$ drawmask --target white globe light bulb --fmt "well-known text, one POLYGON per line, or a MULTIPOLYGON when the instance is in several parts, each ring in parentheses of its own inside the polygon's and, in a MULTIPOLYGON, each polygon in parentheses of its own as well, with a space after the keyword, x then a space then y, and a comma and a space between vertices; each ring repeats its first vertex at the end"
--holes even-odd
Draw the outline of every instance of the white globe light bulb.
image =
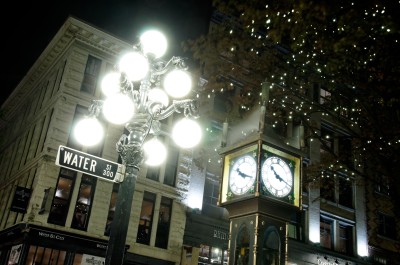
POLYGON ((110 96, 119 92, 120 88, 120 74, 115 72, 111 72, 104 76, 104 77, 101 83, 101 87, 102 91, 105 96, 110 96))
POLYGON ((129 52, 122 57, 118 65, 120 71, 125 73, 127 77, 130 81, 137 81, 143 79, 147 74, 149 70, 149 64, 147 59, 144 55, 139 53, 140 52, 129 52))
POLYGON ((164 55, 167 49, 167 40, 165 36, 160 32, 156 30, 150 30, 143 33, 140 38, 140 41, 142 45, 143 52, 146 54, 151 54, 157 58, 158 58, 164 55))
POLYGON ((172 137, 175 143, 181 147, 184 148, 191 148, 195 146, 200 142, 202 135, 202 133, 201 128, 199 124, 193 120, 185 117, 177 122, 174 126, 172 130, 172 137))
POLYGON ((164 82, 164 88, 169 95, 175 98, 181 98, 185 96, 190 92, 192 84, 191 78, 187 71, 177 69, 170 71, 165 77, 164 82))
POLYGON ((161 164, 165 159, 167 155, 167 151, 165 146, 160 140, 156 138, 152 138, 152 139, 148 141, 143 144, 143 148, 145 156, 145 164, 149 165, 150 166, 157 166, 161 164))
POLYGON ((91 146, 95 145, 101 141, 104 135, 104 131, 103 128, 100 123, 96 118, 92 117, 88 117, 78 121, 74 128, 74 132, 73 133, 77 141, 81 144, 87 146, 91 146))
POLYGON ((103 108, 103 113, 106 119, 115 124, 121 124, 125 123, 131 119, 134 113, 134 104, 130 98, 124 94, 118 93, 109 97, 104 101, 103 108))

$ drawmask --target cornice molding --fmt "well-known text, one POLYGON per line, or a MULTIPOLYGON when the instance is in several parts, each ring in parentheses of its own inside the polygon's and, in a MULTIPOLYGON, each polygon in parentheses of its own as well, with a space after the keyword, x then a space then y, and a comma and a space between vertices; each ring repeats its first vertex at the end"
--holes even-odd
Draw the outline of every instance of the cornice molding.
POLYGON ((131 47, 131 44, 118 38, 79 19, 69 16, 59 30, 23 78, 15 88, 8 98, 4 102, 1 107, 3 114, 3 118, 0 122, 0 128, 6 125, 6 124, 18 110, 25 100, 47 72, 51 71, 52 67, 67 49, 75 42, 80 42, 107 53, 111 56, 116 56, 123 50, 131 47))

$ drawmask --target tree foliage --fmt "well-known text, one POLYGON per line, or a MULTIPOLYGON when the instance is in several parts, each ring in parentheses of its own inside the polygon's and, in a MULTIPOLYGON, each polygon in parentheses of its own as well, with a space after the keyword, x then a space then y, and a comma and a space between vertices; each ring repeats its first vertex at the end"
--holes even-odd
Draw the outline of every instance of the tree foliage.
POLYGON ((343 157, 333 154, 324 160, 325 164, 313 169, 319 171, 328 165, 334 170, 347 170, 367 176, 366 172, 360 172, 361 168, 374 170, 376 174, 390 175, 395 182, 400 166, 400 95, 399 84, 400 74, 399 31, 400 3, 395 1, 337 1, 275 0, 271 1, 251 0, 244 1, 230 0, 214 0, 215 11, 209 33, 194 40, 187 41, 184 46, 200 64, 199 74, 209 80, 204 93, 224 94, 241 107, 227 109, 230 119, 245 117, 247 112, 255 105, 262 103, 261 89, 263 84, 272 84, 268 105, 271 124, 290 115, 306 126, 308 140, 321 138, 320 128, 312 123, 311 115, 323 115, 342 127, 351 137, 355 160, 349 163, 347 154, 343 157), (323 104, 317 104, 310 93, 316 84, 331 93, 323 104))

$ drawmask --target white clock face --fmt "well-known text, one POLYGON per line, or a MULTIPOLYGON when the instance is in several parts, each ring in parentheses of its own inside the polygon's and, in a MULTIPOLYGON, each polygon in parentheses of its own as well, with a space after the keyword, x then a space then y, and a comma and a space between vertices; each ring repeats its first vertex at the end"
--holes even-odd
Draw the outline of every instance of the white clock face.
POLYGON ((291 169, 289 165, 282 159, 278 157, 270 157, 263 163, 261 171, 263 183, 266 189, 273 195, 277 197, 284 197, 288 195, 291 191, 293 186, 293 177, 291 169))
POLYGON ((234 194, 239 195, 243 194, 249 191, 253 186, 254 188, 254 184, 256 177, 257 167, 255 159, 249 155, 244 155, 246 156, 239 157, 234 163, 231 168, 230 172, 229 181, 229 185, 230 189, 234 194))

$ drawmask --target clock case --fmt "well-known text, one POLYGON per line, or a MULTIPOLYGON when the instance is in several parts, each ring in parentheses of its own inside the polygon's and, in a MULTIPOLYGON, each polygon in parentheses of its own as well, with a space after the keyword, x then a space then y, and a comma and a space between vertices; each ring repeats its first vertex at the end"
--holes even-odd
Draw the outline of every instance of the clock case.
POLYGON ((219 201, 219 205, 225 207, 232 203, 253 198, 265 199, 273 203, 284 204, 297 207, 301 207, 301 177, 302 155, 299 150, 288 146, 282 146, 272 140, 266 138, 265 135, 258 134, 243 141, 219 150, 219 154, 223 157, 223 164, 222 181, 220 185, 219 201), (274 196, 267 190, 262 181, 261 170, 262 165, 267 158, 272 156, 276 156, 282 159, 286 162, 291 165, 291 171, 293 175, 293 187, 290 193, 286 196, 280 198, 274 196), (255 158, 257 165, 257 172, 256 179, 252 187, 245 194, 237 195, 230 191, 229 182, 229 177, 232 165, 238 158, 249 154, 255 158))

